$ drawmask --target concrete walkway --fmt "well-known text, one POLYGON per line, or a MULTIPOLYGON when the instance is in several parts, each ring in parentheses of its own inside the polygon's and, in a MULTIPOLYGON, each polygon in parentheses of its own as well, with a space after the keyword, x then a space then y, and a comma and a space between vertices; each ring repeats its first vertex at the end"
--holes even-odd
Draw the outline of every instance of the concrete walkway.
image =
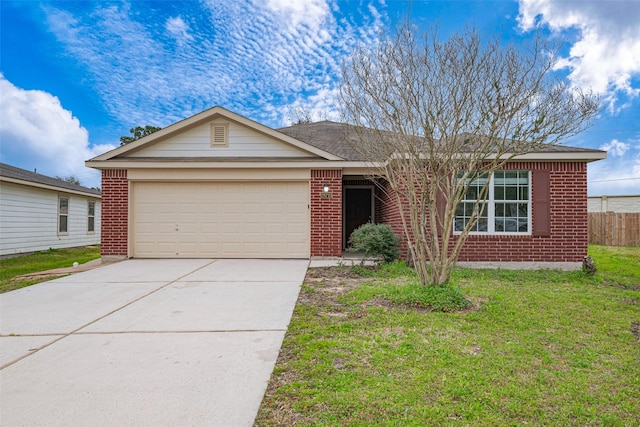
POLYGON ((0 425, 15 426, 27 425, 158 426, 247 426, 252 425, 273 368, 309 262, 305 260, 129 260, 0 295, 0 425))

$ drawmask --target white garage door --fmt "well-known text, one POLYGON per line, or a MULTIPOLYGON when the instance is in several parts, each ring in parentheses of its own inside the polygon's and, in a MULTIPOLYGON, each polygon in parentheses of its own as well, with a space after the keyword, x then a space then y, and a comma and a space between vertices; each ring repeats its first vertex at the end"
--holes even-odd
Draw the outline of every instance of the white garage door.
POLYGON ((146 258, 309 258, 309 182, 262 182, 258 183, 222 182, 176 182, 170 183, 134 182, 133 187, 133 257, 146 258))

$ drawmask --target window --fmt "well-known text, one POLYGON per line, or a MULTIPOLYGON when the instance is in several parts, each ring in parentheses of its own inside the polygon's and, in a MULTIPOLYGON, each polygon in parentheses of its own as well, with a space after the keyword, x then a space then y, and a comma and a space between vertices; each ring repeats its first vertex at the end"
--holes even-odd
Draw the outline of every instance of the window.
POLYGON ((224 147, 228 146, 228 124, 223 123, 219 124, 212 123, 210 126, 210 143, 212 147, 224 147))
POLYGON ((517 232, 528 233, 530 230, 529 222, 530 212, 530 187, 529 172, 525 171, 499 171, 494 173, 493 193, 495 212, 495 232, 517 232))
MULTIPOLYGON (((471 230, 474 233, 503 234, 523 233, 527 234, 531 232, 530 171, 496 171, 490 179, 488 193, 484 200, 479 203, 479 212, 478 221, 471 230)), ((480 176, 471 183, 468 191, 456 210, 456 216, 454 228, 454 232, 461 232, 469 221, 472 215, 475 203, 478 199, 483 186, 487 181, 487 176, 480 176)))
POLYGON ((88 233, 92 233, 95 232, 95 202, 93 201, 89 201, 88 204, 88 219, 87 223, 88 225, 87 229, 88 233))
POLYGON ((68 234, 68 223, 69 201, 69 197, 59 197, 58 222, 58 234, 68 234))
MULTIPOLYGON (((478 177, 469 184, 468 190, 463 199, 456 209, 455 231, 462 231, 469 221, 474 209, 476 202, 479 198, 481 191, 487 180, 486 175, 478 177)), ((471 231, 474 232, 486 232, 488 229, 488 212, 485 201, 481 201, 478 205, 477 209, 479 210, 478 220, 471 231)))

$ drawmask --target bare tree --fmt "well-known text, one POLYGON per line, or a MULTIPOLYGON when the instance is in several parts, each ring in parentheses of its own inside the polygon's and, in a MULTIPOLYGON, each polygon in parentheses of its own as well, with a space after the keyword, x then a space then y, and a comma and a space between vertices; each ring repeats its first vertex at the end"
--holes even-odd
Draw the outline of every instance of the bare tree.
POLYGON ((483 41, 476 29, 470 29, 441 41, 436 30, 421 35, 408 21, 392 36, 388 36, 374 49, 361 48, 344 64, 340 93, 343 119, 350 124, 357 137, 351 143, 370 167, 371 175, 388 182, 389 195, 397 199, 409 250, 422 284, 442 284, 448 282, 465 241, 485 210, 491 175, 515 157, 540 150, 551 144, 558 144, 586 128, 598 112, 598 100, 589 93, 570 89, 566 83, 552 76, 554 53, 539 37, 524 48, 502 45, 498 39, 483 41), (458 235, 452 233, 458 209, 465 195, 476 195, 471 214, 458 235))
POLYGON ((295 125, 312 123, 313 119, 312 118, 312 112, 304 106, 299 106, 295 107, 292 107, 290 112, 292 116, 289 119, 291 125, 295 125))

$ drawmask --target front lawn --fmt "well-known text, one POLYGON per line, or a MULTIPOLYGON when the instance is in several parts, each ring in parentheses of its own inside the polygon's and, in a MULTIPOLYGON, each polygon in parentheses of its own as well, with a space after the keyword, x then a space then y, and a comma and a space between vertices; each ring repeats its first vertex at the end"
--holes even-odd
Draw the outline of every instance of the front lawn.
POLYGON ((411 271, 398 265, 372 272, 359 268, 311 269, 305 281, 275 369, 256 420, 256 425, 417 425, 602 425, 623 426, 640 425, 640 248, 589 247, 599 270, 592 278, 581 272, 458 270, 453 280, 474 305, 459 312, 433 311, 420 307, 390 302, 391 289, 397 289, 417 281, 411 271))
POLYGON ((82 264, 95 259, 100 258, 100 246, 87 246, 67 249, 50 249, 46 251, 35 252, 33 254, 10 258, 0 260, 0 293, 6 292, 35 284, 48 279, 48 277, 44 277, 36 279, 22 280, 15 280, 17 276, 40 272, 63 267, 72 267, 74 262, 82 264))

